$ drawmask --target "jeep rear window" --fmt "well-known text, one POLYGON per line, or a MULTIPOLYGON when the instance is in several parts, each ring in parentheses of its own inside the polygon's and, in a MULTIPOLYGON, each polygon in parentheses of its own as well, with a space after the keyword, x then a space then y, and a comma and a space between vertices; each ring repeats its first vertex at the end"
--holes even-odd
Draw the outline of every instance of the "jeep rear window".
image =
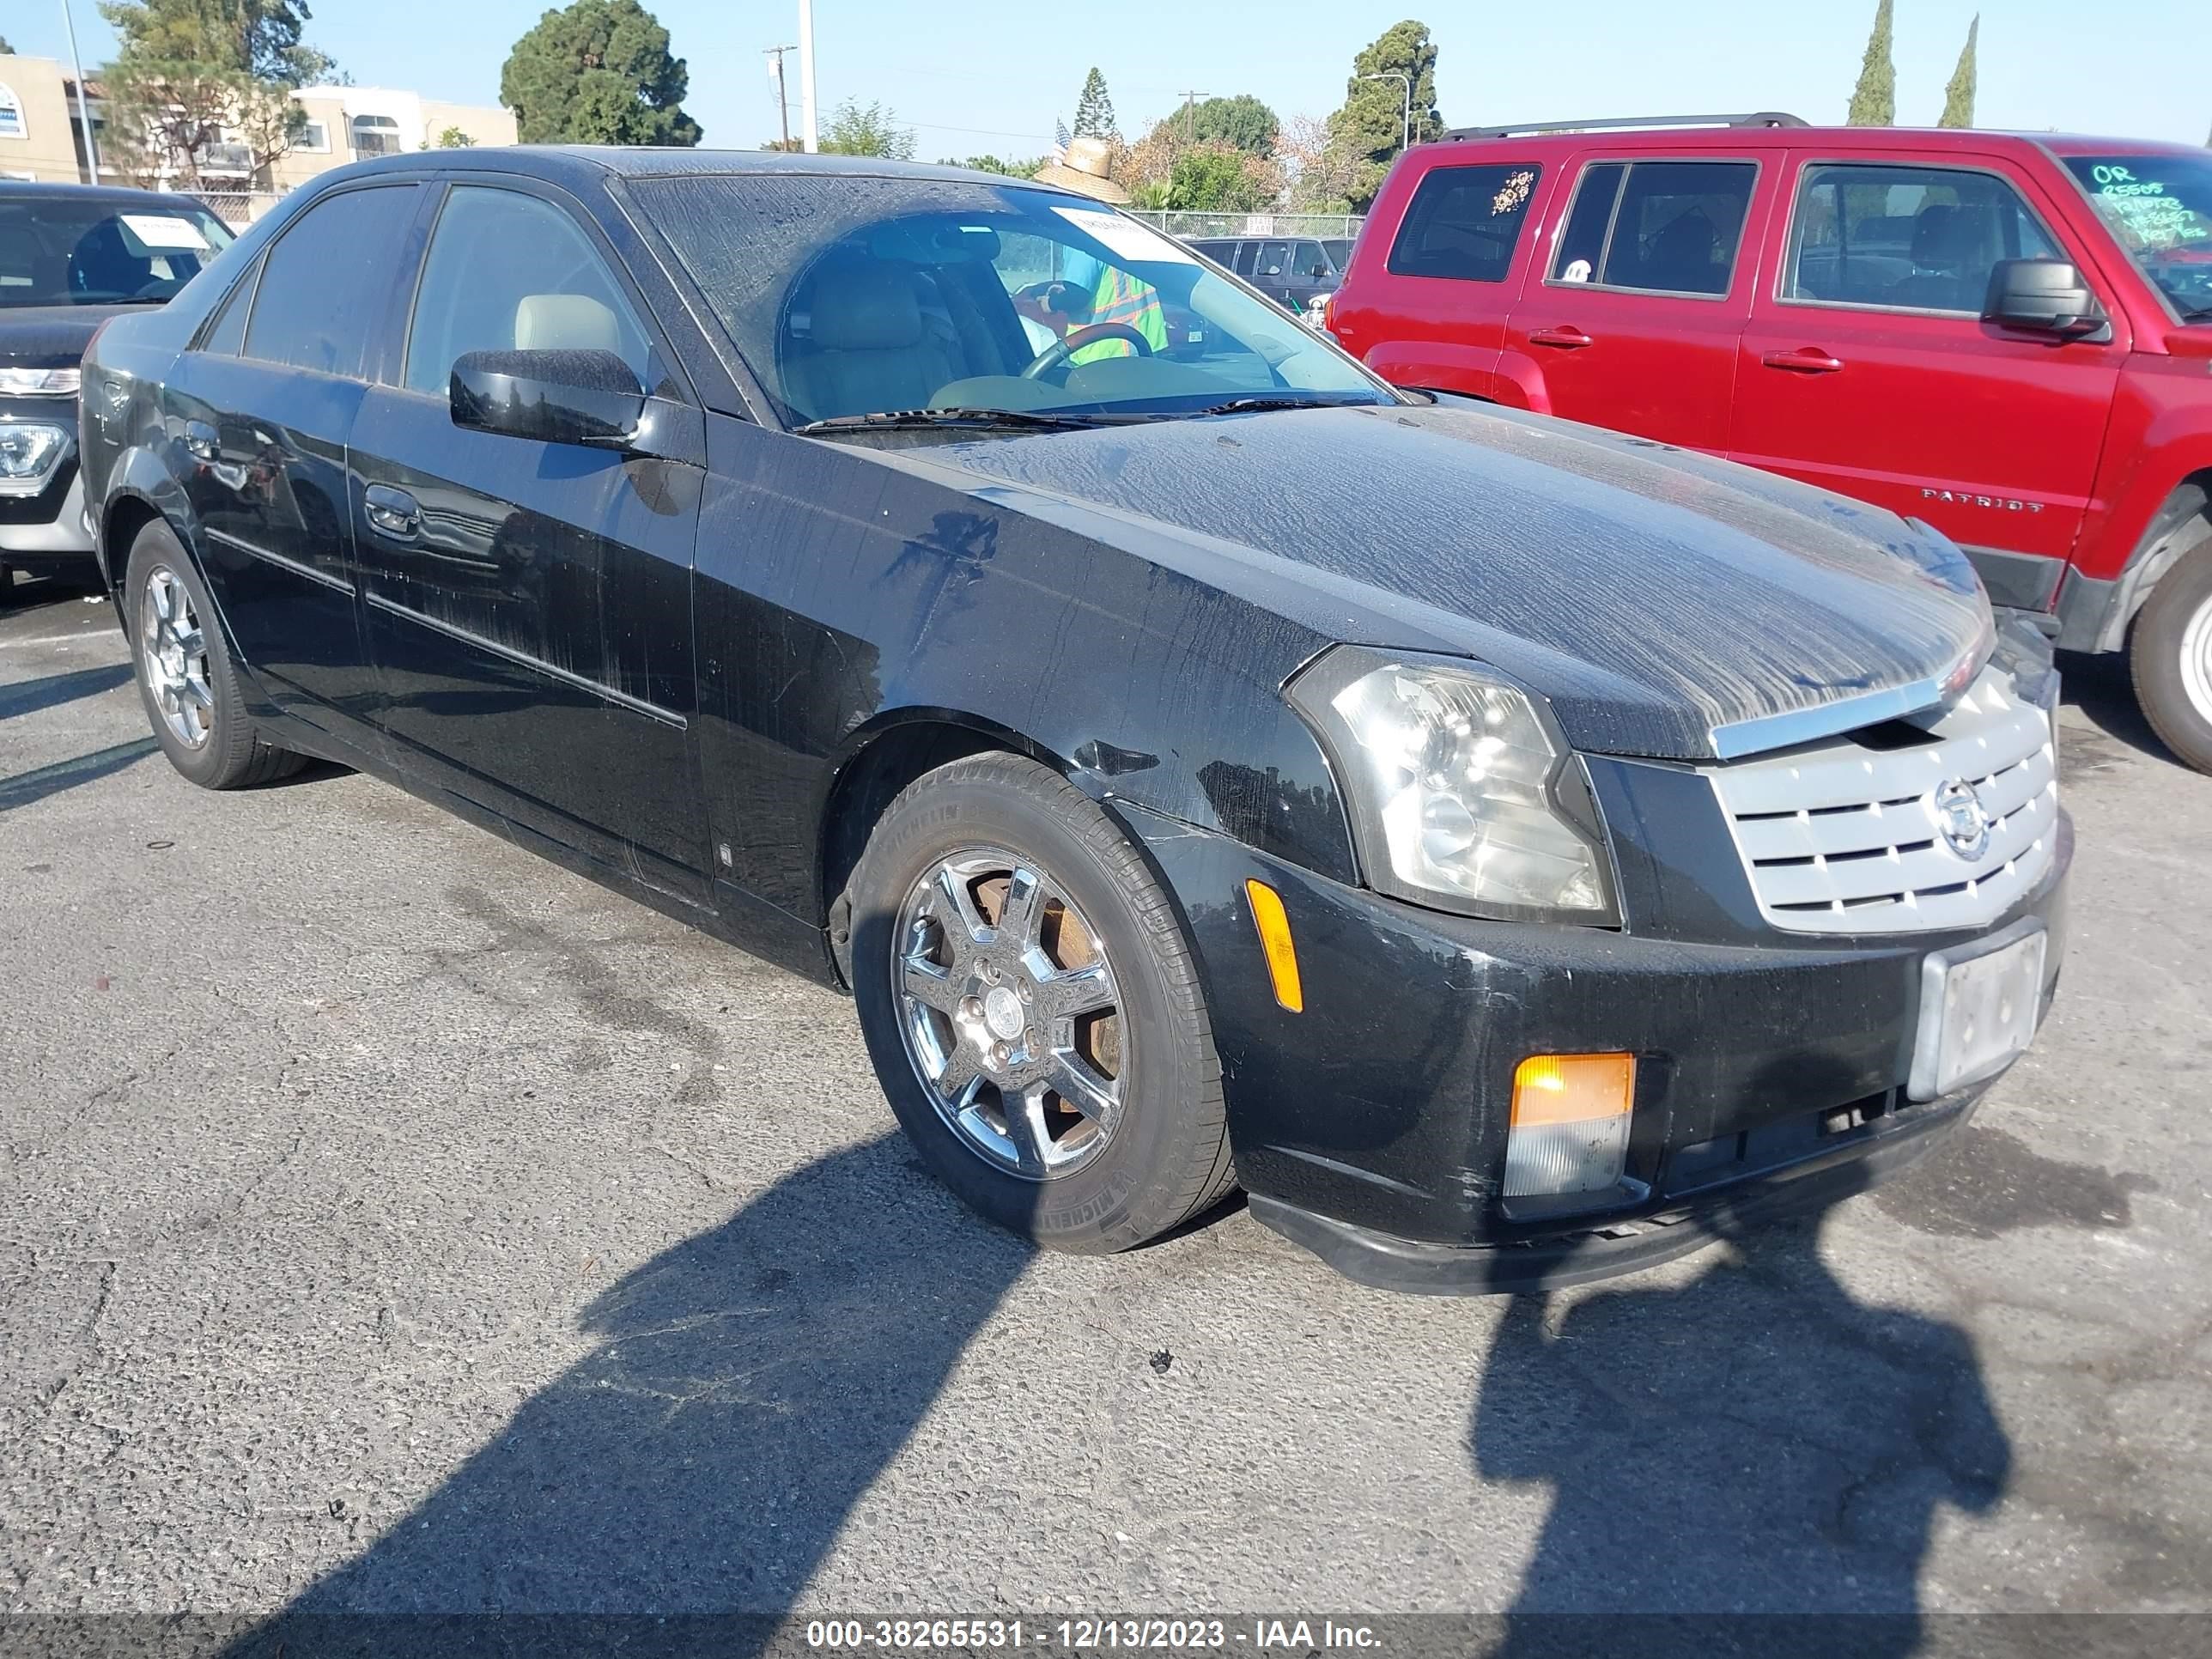
POLYGON ((2066 161, 2112 234, 2147 277, 2189 322, 2212 322, 2212 159, 2156 154, 2069 157, 2066 161))
POLYGON ((1585 172, 1568 225, 1559 241, 1550 280, 1650 292, 1718 296, 1727 294, 1757 173, 1752 162, 1660 161, 1593 165, 1585 172))
POLYGON ((1419 184, 1388 258, 1387 270, 1398 275, 1494 283, 1505 278, 1540 169, 1534 163, 1433 167, 1419 184))

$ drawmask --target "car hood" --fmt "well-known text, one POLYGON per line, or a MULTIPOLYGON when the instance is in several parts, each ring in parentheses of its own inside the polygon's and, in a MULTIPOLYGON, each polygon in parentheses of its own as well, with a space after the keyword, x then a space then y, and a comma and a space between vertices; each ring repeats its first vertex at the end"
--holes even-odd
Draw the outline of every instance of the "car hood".
POLYGON ((32 368, 67 368, 79 363, 95 331, 106 319, 150 309, 143 305, 40 307, 16 308, 0 307, 0 364, 32 368))
POLYGON ((1948 539, 1886 511, 1670 447, 1519 412, 1437 405, 1298 410, 965 441, 908 455, 927 467, 957 467, 971 493, 1116 544, 1222 587, 1336 641, 1477 657, 1547 696, 1570 741, 1589 751, 1698 761, 1769 748, 1905 712, 1954 689, 1989 647, 1991 616, 1969 564, 1948 539))

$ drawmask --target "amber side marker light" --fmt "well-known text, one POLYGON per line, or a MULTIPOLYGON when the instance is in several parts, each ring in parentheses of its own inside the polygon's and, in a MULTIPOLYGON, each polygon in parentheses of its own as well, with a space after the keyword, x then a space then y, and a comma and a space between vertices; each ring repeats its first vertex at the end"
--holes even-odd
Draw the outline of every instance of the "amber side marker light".
POLYGON ((1252 907, 1255 924, 1268 967, 1275 998, 1281 1006, 1292 1012, 1302 1012, 1304 1005, 1300 974, 1287 917, 1280 896, 1273 889, 1255 878, 1246 881, 1246 890, 1252 907))
POLYGON ((1504 1196, 1527 1198, 1597 1191, 1618 1186, 1624 1174, 1636 1073, 1636 1058, 1628 1053, 1528 1056, 1515 1073, 1504 1196))

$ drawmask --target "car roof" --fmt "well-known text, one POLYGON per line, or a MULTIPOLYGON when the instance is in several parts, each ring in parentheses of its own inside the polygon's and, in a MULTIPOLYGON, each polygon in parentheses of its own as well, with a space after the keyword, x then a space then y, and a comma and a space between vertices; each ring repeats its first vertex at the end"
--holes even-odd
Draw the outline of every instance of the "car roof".
POLYGON ((964 182, 1036 189, 1096 207, 1107 205, 1091 198, 1043 183, 963 168, 899 161, 878 157, 750 150, 577 145, 512 145, 408 152, 381 157, 339 170, 350 178, 392 170, 484 171, 518 173, 556 182, 574 182, 588 175, 641 179, 692 176, 799 176, 887 178, 926 182, 964 182))
POLYGON ((2197 147, 2166 142, 2080 135, 1971 129, 1741 125, 1717 126, 1601 128, 1492 136, 1492 131, 1470 131, 1466 137, 1447 137, 1414 147, 1407 155, 1425 165, 1446 163, 1452 155, 1474 150, 1507 150, 1533 155, 1593 149, 1631 154, 1644 150, 1714 150, 1739 154, 1810 148, 1833 154, 1909 151, 1924 154, 2002 151, 2034 146, 2057 155, 2155 154, 2204 155, 2197 147))
POLYGON ((116 206, 156 206, 173 210, 181 204, 210 211, 198 198, 178 193, 118 186, 0 179, 0 199, 73 201, 110 204, 116 206))

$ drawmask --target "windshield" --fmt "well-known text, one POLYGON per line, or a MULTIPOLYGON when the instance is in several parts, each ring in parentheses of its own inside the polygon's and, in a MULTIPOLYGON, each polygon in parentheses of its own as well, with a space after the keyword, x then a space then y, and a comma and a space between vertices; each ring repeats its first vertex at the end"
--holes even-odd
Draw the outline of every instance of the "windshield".
POLYGON ((0 308, 166 302, 234 239, 227 226, 198 204, 184 202, 137 204, 58 194, 0 196, 0 308))
POLYGON ((923 179, 796 174, 763 177, 706 176, 640 181, 635 186, 739 350, 792 424, 927 409, 1129 416, 1193 414, 1238 398, 1376 404, 1398 401, 1389 387, 1285 312, 1197 261, 1185 247, 1109 208, 1033 188, 923 179))
POLYGON ((2212 157, 2144 154, 2132 155, 2071 157, 2067 161, 2114 238, 2186 320, 2212 321, 2212 157))

